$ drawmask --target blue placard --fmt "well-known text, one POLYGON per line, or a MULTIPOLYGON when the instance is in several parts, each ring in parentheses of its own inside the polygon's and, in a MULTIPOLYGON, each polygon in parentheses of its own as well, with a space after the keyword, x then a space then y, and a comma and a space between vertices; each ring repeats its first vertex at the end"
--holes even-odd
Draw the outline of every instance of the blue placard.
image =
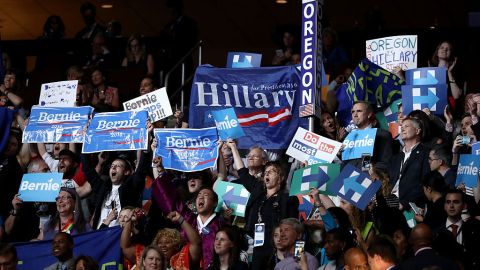
POLYGON ((475 155, 480 155, 480 142, 476 142, 478 143, 473 143, 472 146, 472 154, 475 155))
POLYGON ((214 120, 208 117, 211 111, 233 107, 245 134, 239 142, 238 147, 242 149, 248 149, 253 145, 260 145, 267 149, 286 149, 299 126, 307 128, 308 120, 299 118, 298 110, 300 99, 300 93, 297 89, 300 83, 299 72, 294 66, 274 67, 266 67, 250 69, 224 69, 207 66, 199 66, 196 71, 190 101, 189 124, 191 128, 202 128, 215 126, 214 120))
POLYGON ((427 67, 425 68, 410 69, 405 71, 406 85, 431 85, 446 84, 446 68, 442 67, 427 67))
POLYGON ((479 174, 480 162, 480 158, 476 155, 460 155, 460 159, 457 171, 456 187, 462 183, 463 183, 468 187, 477 187, 477 183, 479 174))
POLYGON ((60 189, 63 176, 63 173, 32 173, 28 174, 24 174, 22 179, 18 193, 21 199, 25 202, 55 202, 55 198, 58 196, 60 189))
POLYGON ((376 134, 377 128, 369 128, 362 130, 354 130, 348 134, 343 143, 345 145, 342 154, 342 160, 348 160, 360 158, 362 157, 362 154, 366 153, 372 155, 373 153, 376 134))
POLYGON ((188 172, 193 171, 198 171, 216 166, 216 161, 218 157, 218 148, 217 143, 218 139, 216 127, 212 128, 196 129, 156 129, 154 130, 157 141, 156 156, 161 156, 164 168, 188 172))
POLYGON ((28 124, 24 131, 22 141, 24 143, 35 143, 39 142, 44 143, 54 143, 58 142, 65 143, 71 143, 69 142, 80 143, 83 141, 83 129, 87 126, 90 116, 93 111, 93 108, 89 106, 79 107, 45 107, 33 106, 31 112, 28 124))
POLYGON ((127 111, 123 112, 111 112, 95 114, 86 132, 82 149, 82 153, 89 153, 105 151, 130 150, 147 149, 148 135, 146 126, 148 115, 147 111, 127 111))
POLYGON ((368 178, 368 174, 365 173, 356 168, 352 164, 347 164, 330 188, 330 191, 336 193, 340 197, 346 200, 362 210, 364 210, 373 197, 380 188, 381 186, 381 181, 373 181, 368 178))
POLYGON ((228 109, 217 111, 212 111, 213 117, 214 117, 218 132, 220 139, 225 140, 229 138, 234 139, 244 136, 245 134, 242 129, 233 108, 228 108, 228 109))
POLYGON ((412 110, 421 110, 427 108, 434 114, 443 115, 444 110, 447 103, 447 84, 442 84, 438 85, 402 85, 402 104, 403 114, 405 115, 409 114, 412 110))
MULTIPOLYGON (((103 229, 81 234, 73 235, 73 240, 75 245, 74 252, 74 256, 85 255, 93 257, 99 263, 99 269, 111 270, 122 269, 123 261, 120 243, 120 238, 122 230, 119 225, 111 228, 103 229)), ((14 244, 17 250, 18 257, 19 261, 16 269, 23 270, 44 269, 58 260, 52 254, 52 240, 45 240, 43 241, 38 241, 18 243, 14 244)))
POLYGON ((228 53, 227 62, 227 68, 245 68, 260 67, 261 65, 262 54, 251 53, 243 52, 230 52, 228 53))

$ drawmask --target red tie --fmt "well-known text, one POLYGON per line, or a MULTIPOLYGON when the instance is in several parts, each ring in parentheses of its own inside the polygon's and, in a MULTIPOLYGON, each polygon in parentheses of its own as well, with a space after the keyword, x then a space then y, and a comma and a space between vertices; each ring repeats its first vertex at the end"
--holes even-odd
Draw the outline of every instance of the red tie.
POLYGON ((451 224, 453 225, 450 225, 452 234, 455 240, 457 238, 458 232, 458 228, 459 226, 455 224, 451 224))

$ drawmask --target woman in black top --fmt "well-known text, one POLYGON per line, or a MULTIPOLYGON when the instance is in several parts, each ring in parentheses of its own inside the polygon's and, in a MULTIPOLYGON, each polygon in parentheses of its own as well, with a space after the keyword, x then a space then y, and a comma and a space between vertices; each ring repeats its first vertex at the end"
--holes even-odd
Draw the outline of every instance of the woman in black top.
POLYGON ((217 232, 214 245, 214 249, 215 251, 211 265, 206 270, 243 270, 248 269, 248 264, 240 260, 240 251, 239 244, 242 240, 240 235, 236 227, 227 225, 223 227, 217 232))

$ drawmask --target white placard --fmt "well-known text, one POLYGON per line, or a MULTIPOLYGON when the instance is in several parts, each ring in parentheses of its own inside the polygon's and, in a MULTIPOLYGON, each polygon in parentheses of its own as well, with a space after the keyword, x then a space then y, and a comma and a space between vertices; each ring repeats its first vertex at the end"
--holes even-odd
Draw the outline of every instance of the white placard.
POLYGON ((341 143, 321 136, 311 132, 303 128, 299 127, 287 150, 287 154, 302 162, 308 161, 310 165, 316 163, 323 161, 327 163, 331 163, 333 161, 341 147, 341 143))
POLYGON ((141 96, 125 102, 124 101, 123 106, 125 111, 135 111, 146 110, 152 123, 167 117, 173 114, 172 110, 165 87, 159 89, 141 96))
POLYGON ((395 36, 379 38, 366 41, 366 57, 372 62, 380 66, 390 72, 397 66, 404 70, 417 68, 417 57, 418 39, 417 35, 404 35, 400 36, 395 36))
POLYGON ((74 107, 76 102, 76 96, 77 92, 78 80, 72 80, 68 81, 63 81, 47 83, 41 85, 41 89, 40 93, 39 104, 40 106, 53 107, 74 107))

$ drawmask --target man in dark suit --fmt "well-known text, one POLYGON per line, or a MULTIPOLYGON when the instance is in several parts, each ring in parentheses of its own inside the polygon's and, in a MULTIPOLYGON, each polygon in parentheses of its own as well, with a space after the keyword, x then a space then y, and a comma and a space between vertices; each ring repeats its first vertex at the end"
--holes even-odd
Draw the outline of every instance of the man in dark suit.
POLYGON ((443 145, 437 145, 431 148, 429 155, 429 159, 430 169, 433 171, 438 171, 444 178, 446 183, 450 188, 454 188, 455 186, 457 172, 456 168, 451 168, 452 158, 452 154, 451 149, 449 149, 443 145))
POLYGON ((371 270, 391 270, 396 269, 397 258, 397 254, 395 245, 393 241, 388 236, 384 235, 378 235, 373 239, 369 245, 367 250, 368 258, 369 265, 371 270))
POLYGON ((402 122, 401 138, 404 143, 404 147, 398 154, 393 157, 391 161, 389 173, 391 184, 394 187, 392 191, 399 199, 402 207, 409 207, 408 202, 423 203, 427 201, 423 192, 421 179, 430 171, 428 160, 429 149, 422 143, 423 133, 424 135, 423 127, 420 121, 415 118, 406 117, 402 122))
MULTIPOLYGON (((388 165, 392 156, 392 150, 393 140, 391 134, 387 131, 377 127, 373 154, 371 158, 371 162, 375 164, 379 167, 386 168, 388 165)), ((374 111, 372 104, 365 101, 357 101, 352 108, 352 122, 356 125, 358 130, 362 130, 370 128, 373 128, 373 124, 375 116, 374 111)), ((353 159, 346 162, 360 169, 362 165, 362 159, 353 159)))
POLYGON ((446 270, 455 270, 459 267, 452 261, 443 257, 438 255, 437 253, 432 247, 433 234, 430 228, 422 223, 415 226, 410 235, 409 242, 411 243, 413 251, 415 255, 402 263, 399 268, 407 270, 421 270, 427 267, 435 266, 441 269, 446 270))

